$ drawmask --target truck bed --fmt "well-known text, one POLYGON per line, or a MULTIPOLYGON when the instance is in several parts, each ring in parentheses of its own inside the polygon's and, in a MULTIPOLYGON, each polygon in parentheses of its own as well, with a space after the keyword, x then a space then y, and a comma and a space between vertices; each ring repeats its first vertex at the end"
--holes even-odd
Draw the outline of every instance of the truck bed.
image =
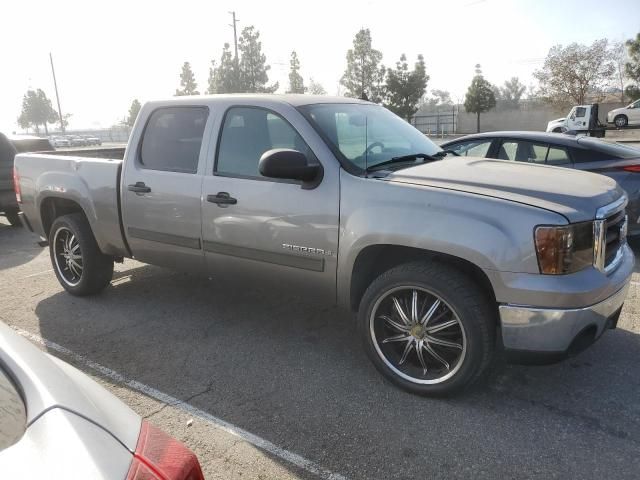
POLYGON ((21 180, 22 200, 21 209, 35 232, 43 237, 47 238, 47 213, 53 205, 61 205, 55 202, 72 202, 78 205, 86 215, 100 249, 104 252, 116 256, 127 256, 128 250, 122 236, 120 210, 120 178, 124 148, 93 149, 19 154, 15 157, 15 165, 21 180))
POLYGON ((84 149, 62 150, 57 150, 50 152, 46 152, 54 155, 89 158, 110 159, 124 160, 125 147, 104 147, 102 148, 90 148, 84 149))

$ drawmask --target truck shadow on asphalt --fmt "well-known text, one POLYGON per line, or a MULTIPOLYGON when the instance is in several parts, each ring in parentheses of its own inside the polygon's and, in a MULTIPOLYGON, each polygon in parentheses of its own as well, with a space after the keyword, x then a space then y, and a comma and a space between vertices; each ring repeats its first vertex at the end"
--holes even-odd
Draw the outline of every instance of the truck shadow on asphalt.
POLYGON ((0 217, 0 270, 11 268, 27 263, 37 256, 43 249, 36 244, 32 237, 28 237, 28 242, 24 243, 25 233, 23 228, 12 227, 3 217, 0 217))
POLYGON ((315 461, 330 469, 354 478, 391 478, 400 466, 406 476, 437 474, 463 475, 469 466, 482 465, 498 453, 518 460, 500 463, 490 476, 517 476, 529 458, 543 476, 565 471, 576 477, 591 477, 600 471, 622 475, 625 468, 640 468, 640 461, 633 453, 640 444, 640 423, 637 406, 640 390, 637 365, 640 351, 638 316, 639 293, 635 293, 633 311, 625 314, 619 329, 607 332, 592 348, 563 363, 542 367, 509 366, 498 361, 489 379, 454 399, 430 399, 408 394, 392 386, 376 372, 363 353, 352 316, 335 308, 315 304, 262 285, 230 286, 224 281, 171 272, 152 266, 143 266, 118 272, 112 286, 97 297, 76 298, 62 292, 41 300, 35 308, 42 336, 138 381, 166 393, 315 461), (592 445, 597 441, 628 459, 624 467, 612 457, 593 455, 591 448, 567 448, 567 444, 592 445), (451 460, 451 446, 466 452, 463 462, 451 460), (554 457, 548 471, 536 459, 554 457))

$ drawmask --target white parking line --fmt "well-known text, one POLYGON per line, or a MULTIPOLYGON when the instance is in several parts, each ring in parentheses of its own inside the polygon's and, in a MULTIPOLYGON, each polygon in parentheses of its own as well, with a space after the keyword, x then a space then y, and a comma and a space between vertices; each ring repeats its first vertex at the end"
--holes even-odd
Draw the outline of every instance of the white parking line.
POLYGON ((117 383, 124 385, 159 401, 180 409, 192 415, 207 421, 224 431, 241 438, 245 441, 263 450, 323 479, 332 480, 348 480, 343 475, 332 472, 297 454, 279 447, 267 440, 210 414, 179 399, 123 375, 70 350, 63 346, 17 327, 11 326, 15 331, 33 342, 44 346, 49 349, 70 357, 78 364, 93 370, 117 383))
POLYGON ((40 272, 28 275, 22 278, 29 278, 45 274, 52 272, 53 272, 53 269, 50 269, 40 272))

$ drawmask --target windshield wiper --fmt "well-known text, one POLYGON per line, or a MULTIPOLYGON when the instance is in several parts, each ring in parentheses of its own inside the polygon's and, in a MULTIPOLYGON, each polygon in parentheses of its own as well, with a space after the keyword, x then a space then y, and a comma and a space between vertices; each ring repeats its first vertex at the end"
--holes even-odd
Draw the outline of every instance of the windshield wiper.
POLYGON ((407 161, 419 159, 434 161, 438 160, 442 157, 437 156, 440 152, 435 155, 430 155, 423 153, 416 153, 395 157, 394 157, 389 160, 381 162, 366 168, 366 172, 374 171, 380 167, 397 163, 407 162, 407 161))

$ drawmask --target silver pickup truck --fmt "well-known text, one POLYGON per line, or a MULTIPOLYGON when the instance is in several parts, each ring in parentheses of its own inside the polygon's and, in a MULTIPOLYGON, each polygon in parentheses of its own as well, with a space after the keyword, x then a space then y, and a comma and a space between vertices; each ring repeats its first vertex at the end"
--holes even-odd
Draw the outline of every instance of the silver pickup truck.
POLYGON ((322 302, 336 303, 358 313, 358 334, 372 362, 389 380, 410 391, 431 395, 448 394, 472 383, 486 370, 497 350, 502 348, 514 361, 550 361, 584 348, 617 323, 635 262, 626 240, 625 192, 612 180, 603 176, 558 168, 487 159, 450 156, 401 119, 380 106, 352 99, 310 95, 191 96, 149 103, 142 108, 126 149, 94 149, 77 156, 71 153, 17 155, 15 162, 16 191, 26 226, 47 240, 55 273, 63 287, 74 295, 95 294, 110 284, 114 261, 130 258, 157 265, 220 276, 247 289, 254 282, 266 282, 322 302))

